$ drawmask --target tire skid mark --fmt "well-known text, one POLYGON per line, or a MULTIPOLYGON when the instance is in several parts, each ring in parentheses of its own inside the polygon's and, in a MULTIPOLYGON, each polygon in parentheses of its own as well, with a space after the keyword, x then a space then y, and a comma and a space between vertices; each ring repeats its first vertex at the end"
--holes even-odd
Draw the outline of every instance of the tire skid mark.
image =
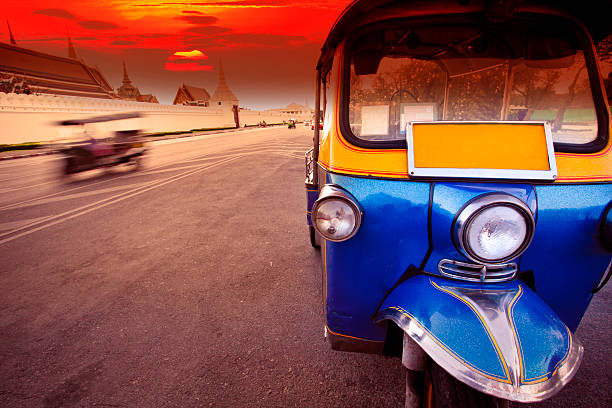
MULTIPOLYGON (((136 188, 141 187, 150 183, 151 182, 137 182, 139 183, 125 184, 123 185, 96 190, 70 194, 67 195, 40 199, 24 204, 10 208, 10 210, 20 209, 34 206, 74 199, 82 198, 102 194, 124 190, 131 188, 136 188)), ((194 166, 190 166, 193 168, 194 166)))
POLYGON ((57 184, 57 180, 49 180, 51 181, 46 181, 35 184, 28 185, 15 187, 10 188, 0 189, 0 194, 7 193, 13 191, 37 187, 44 185, 53 184, 57 184))
MULTIPOLYGON (((30 199, 0 207, 0 211, 14 208, 16 206, 26 203, 63 194, 69 192, 85 188, 94 186, 112 181, 115 181, 121 179, 127 179, 132 177, 136 177, 142 175, 146 175, 148 171, 159 169, 169 165, 182 163, 182 161, 173 163, 154 166, 144 171, 137 174, 129 174, 118 177, 115 177, 75 187, 65 190, 30 199)), ((209 154, 205 154, 201 157, 207 156, 209 154)))
POLYGON ((234 157, 229 158, 213 163, 204 165, 194 170, 188 171, 178 175, 172 176, 160 181, 151 182, 147 185, 113 196, 98 201, 93 203, 52 216, 39 222, 35 222, 23 227, 15 229, 7 233, 0 234, 0 238, 11 236, 0 240, 0 245, 30 234, 58 224, 107 206, 141 194, 200 172, 238 159, 243 156, 237 155, 234 157), (24 231, 23 230, 36 225, 40 225, 38 227, 24 231))
MULTIPOLYGON (((269 147, 279 147, 284 150, 288 148, 295 151, 301 155, 308 148, 308 144, 300 141, 289 141, 285 142, 267 139, 263 139, 260 132, 271 129, 254 129, 247 132, 251 134, 246 138, 233 138, 229 140, 222 147, 225 149, 231 149, 234 154, 244 150, 245 152, 260 152, 269 147)), ((128 174, 78 186, 64 190, 5 205, 0 207, 0 211, 16 208, 20 205, 42 199, 56 196, 82 189, 88 188, 120 179, 125 179, 148 174, 153 171, 161 169, 165 167, 180 164, 185 164, 192 161, 196 161, 209 160, 213 158, 224 156, 223 152, 214 153, 206 152, 208 153, 194 155, 183 160, 179 160, 156 165, 137 174, 128 174)), ((152 146, 156 145, 158 141, 151 141, 152 146)), ((31 188, 34 186, 26 186, 19 189, 31 188)), ((41 162, 33 162, 32 165, 36 164, 41 162)), ((55 183, 55 181, 50 181, 49 184, 55 183)), ((223 134, 228 136, 228 132, 223 134)), ((58 160, 55 158, 48 160, 58 160)), ((201 138, 204 139, 213 139, 211 138, 201 138)), ((188 141, 184 139, 181 141, 188 141)), ((267 138, 271 137, 266 135, 267 138)))
MULTIPOLYGON (((146 175, 157 174, 163 172, 177 171, 186 168, 192 167, 197 167, 197 165, 169 168, 164 169, 165 166, 179 165, 197 161, 211 160, 228 157, 232 157, 237 154, 246 154, 250 155, 260 153, 293 153, 296 151, 262 149, 259 147, 254 147, 245 151, 240 150, 229 154, 224 153, 214 154, 208 153, 200 157, 152 167, 141 172, 122 175, 121 176, 107 179, 62 191, 23 201, 7 205, 0 207, 0 211, 11 210, 21 208, 26 204, 34 203, 42 200, 74 191, 80 189, 97 185, 111 181, 123 180, 146 175)), ((301 153, 303 151, 297 150, 301 153)), ((304 158, 303 155, 299 157, 304 158)))

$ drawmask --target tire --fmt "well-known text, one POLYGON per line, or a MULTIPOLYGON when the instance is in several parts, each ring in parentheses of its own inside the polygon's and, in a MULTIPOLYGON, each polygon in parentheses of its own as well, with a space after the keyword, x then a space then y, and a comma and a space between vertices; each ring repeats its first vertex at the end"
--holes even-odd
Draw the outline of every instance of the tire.
POLYGON ((136 156, 136 157, 131 158, 129 163, 133 165, 132 171, 137 171, 142 170, 143 166, 143 157, 141 156, 136 156))
POLYGON ((309 233, 311 246, 315 248, 320 248, 320 244, 318 239, 317 238, 317 234, 315 229, 313 226, 309 226, 309 233))
POLYGON ((69 157, 65 159, 65 161, 63 169, 63 175, 66 176, 70 175, 76 172, 76 164, 74 159, 70 157, 69 157))
POLYGON ((498 398, 478 391, 461 382, 453 377, 438 365, 430 361, 429 369, 426 373, 424 381, 423 408, 509 408, 509 401, 498 398))

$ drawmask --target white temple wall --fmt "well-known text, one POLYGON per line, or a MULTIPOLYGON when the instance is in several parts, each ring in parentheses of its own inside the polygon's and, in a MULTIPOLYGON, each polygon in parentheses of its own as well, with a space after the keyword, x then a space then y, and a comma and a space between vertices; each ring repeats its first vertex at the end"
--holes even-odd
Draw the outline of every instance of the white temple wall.
MULTIPOLYGON (((111 122, 115 126, 119 124, 134 128, 140 128, 149 133, 187 131, 194 129, 204 129, 235 126, 234 115, 230 108, 200 107, 177 105, 166 105, 120 100, 110 100, 69 96, 10 94, 0 93, 0 144, 14 144, 28 142, 54 142, 67 138, 67 133, 53 124, 60 121, 123 112, 137 111, 143 114, 142 118, 136 120, 111 122)), ((270 124, 283 122, 289 119, 306 120, 310 117, 266 111, 240 111, 239 116, 240 126, 257 124, 262 121, 270 124)))
POLYGON ((240 126, 249 125, 255 125, 263 121, 269 124, 281 123, 290 119, 294 119, 299 121, 310 120, 312 116, 311 114, 295 115, 297 114, 287 114, 271 111, 244 111, 244 110, 239 113, 240 126))
POLYGON ((65 139, 67 134, 62 128, 53 124, 57 122, 70 119, 78 119, 101 115, 106 115, 123 112, 141 112, 143 118, 112 122, 114 126, 120 125, 135 128, 140 128, 149 133, 164 132, 187 131, 204 128, 231 127, 235 126, 232 110, 173 105, 166 105, 120 100, 110 100, 67 96, 10 94, 0 93, 0 144, 12 144, 28 142, 52 142, 65 139))

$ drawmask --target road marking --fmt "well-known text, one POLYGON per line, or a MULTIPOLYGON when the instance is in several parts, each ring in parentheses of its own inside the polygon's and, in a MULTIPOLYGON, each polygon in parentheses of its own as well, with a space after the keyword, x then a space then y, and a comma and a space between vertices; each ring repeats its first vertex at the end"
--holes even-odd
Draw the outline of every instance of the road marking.
POLYGON ((49 184, 56 184, 58 183, 57 179, 52 181, 47 181, 31 185, 21 186, 12 188, 0 189, 0 193, 5 193, 9 192, 23 189, 36 187, 49 184))
MULTIPOLYGON (((213 138, 233 133, 230 129, 229 131, 217 133, 205 135, 198 135, 174 138, 175 139, 169 139, 149 142, 158 145, 163 145, 196 140, 200 140, 213 138)), ((256 131, 265 130, 264 128, 256 128, 254 129, 240 130, 240 134, 241 133, 249 132, 248 133, 256 131)), ((237 136, 237 134, 234 135, 237 136)))
POLYGON ((39 217, 8 222, 4 223, 0 223, 0 231, 5 231, 10 230, 24 226, 25 224, 32 223, 43 220, 49 218, 49 216, 45 216, 43 217, 39 217))
MULTIPOLYGON (((280 149, 293 148, 300 151, 309 148, 305 143, 292 141, 286 142, 279 142, 274 139, 265 139, 254 133, 272 130, 282 130, 279 128, 256 128, 236 133, 226 132, 207 135, 197 135, 190 137, 149 142, 150 144, 158 146, 186 141, 209 139, 221 136, 238 136, 241 132, 244 137, 236 138, 228 138, 227 143, 220 147, 227 149, 232 149, 232 154, 238 153, 236 150, 247 152, 261 153, 265 152, 274 153, 266 149, 279 147, 280 149), (244 136, 249 136, 246 140, 244 136)), ((61 191, 6 205, 0 207, 0 211, 15 208, 21 205, 47 198, 53 197, 81 189, 88 188, 115 180, 136 177, 141 175, 156 174, 162 169, 167 166, 183 164, 190 162, 206 160, 225 156, 218 153, 207 152, 207 153, 195 155, 187 159, 174 162, 168 162, 154 166, 139 173, 123 175, 119 177, 114 177, 61 191)), ((54 184, 58 182, 54 181, 48 181, 33 185, 14 188, 7 188, 4 192, 14 191, 14 190, 38 187, 47 184, 54 184)), ((45 158, 44 162, 59 159, 46 156, 41 156, 45 158)), ((29 161, 28 165, 39 164, 42 162, 41 161, 29 161)), ((10 162, 17 167, 18 163, 10 162)), ((216 145, 212 148, 218 148, 216 145)), ((173 171, 169 169, 166 171, 173 171)))
MULTIPOLYGON (((237 154, 235 157, 226 159, 210 164, 204 165, 197 169, 185 172, 177 176, 172 176, 163 180, 150 183, 149 187, 145 186, 98 201, 54 216, 49 217, 42 221, 37 223, 32 223, 28 226, 33 226, 54 219, 54 221, 20 233, 4 239, 0 240, 0 245, 12 241, 16 239, 50 227, 107 206, 144 193, 154 189, 179 180, 202 171, 207 170, 238 159, 243 156, 237 154)), ((0 235, 0 237, 11 235, 28 227, 21 227, 0 235)))
POLYGON ((0 211, 14 208, 16 206, 34 201, 63 194, 69 192, 85 188, 94 186, 112 181, 134 177, 146 174, 151 170, 157 169, 166 166, 177 163, 172 163, 170 164, 166 164, 155 166, 141 172, 133 174, 128 174, 110 178, 96 182, 83 185, 54 193, 49 194, 31 199, 25 200, 15 203, 10 204, 0 207, 0 211))
MULTIPOLYGON (((53 197, 45 198, 34 200, 24 204, 16 205, 10 207, 11 210, 25 208, 32 206, 91 196, 131 188, 135 191, 140 188, 152 185, 159 181, 143 182, 132 184, 111 187, 104 189, 53 197)), ((87 204, 76 209, 70 210, 61 214, 35 218, 34 219, 17 221, 10 223, 0 224, 0 231, 13 230, 0 235, 0 237, 7 236, 19 231, 45 222, 52 219, 95 205, 104 201, 114 199, 111 197, 106 199, 100 200, 94 203, 87 204), (5 226, 10 224, 15 226, 10 228, 2 228, 3 224, 5 226), (28 223, 25 221, 33 221, 28 223)), ((154 172, 176 171, 186 169, 191 169, 195 168, 199 169, 203 166, 193 165, 176 168, 160 170, 154 172)), ((285 152, 271 152, 284 157, 297 158, 285 152)), ((237 154, 227 155, 222 158, 237 158, 237 154)), ((241 154, 240 157, 256 154, 256 151, 251 153, 241 154)), ((170 179, 176 176, 172 176, 164 180, 170 179)), ((125 195, 131 192, 126 192, 125 195)))
POLYGON ((40 205, 74 199, 87 197, 111 192, 133 188, 138 188, 151 183, 149 182, 140 182, 128 184, 96 190, 53 197, 37 200, 23 204, 14 206, 10 208, 11 210, 20 209, 40 205))
MULTIPOLYGON (((293 153, 290 151, 282 150, 260 149, 262 147, 254 146, 248 148, 246 147, 230 154, 221 154, 207 153, 199 157, 171 163, 158 165, 140 172, 120 175, 119 176, 84 185, 26 200, 15 203, 5 205, 0 207, 0 211, 15 209, 23 205, 38 201, 44 199, 60 195, 81 189, 94 186, 111 181, 122 180, 140 176, 178 170, 192 166, 187 166, 176 168, 163 169, 163 167, 191 162, 216 159, 226 157, 231 157, 238 153, 249 155, 261 153, 293 153)), ((295 158, 303 158, 303 154, 301 156, 295 158)), ((51 184, 52 182, 47 182, 51 184)))

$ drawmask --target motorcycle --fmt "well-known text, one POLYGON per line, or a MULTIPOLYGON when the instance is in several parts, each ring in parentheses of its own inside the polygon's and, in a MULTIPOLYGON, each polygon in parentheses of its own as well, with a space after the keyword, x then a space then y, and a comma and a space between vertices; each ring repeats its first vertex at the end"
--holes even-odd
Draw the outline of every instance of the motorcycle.
POLYGON ((71 127, 80 126, 82 130, 78 141, 67 144, 59 150, 64 157, 63 175, 67 176, 72 174, 104 167, 110 167, 125 164, 132 164, 136 170, 141 167, 143 158, 147 151, 139 129, 116 130, 110 138, 99 138, 85 127, 91 124, 103 124, 110 122, 138 118, 142 116, 137 113, 127 113, 93 117, 84 119, 60 121, 56 125, 71 127))
POLYGON ((612 273, 612 154, 609 108, 593 44, 610 34, 611 3, 562 1, 423 1, 356 0, 342 13, 325 41, 318 63, 313 148, 306 153, 307 222, 312 246, 321 248, 325 337, 333 350, 381 354, 399 357, 406 369, 406 407, 442 407, 507 406, 510 401, 537 403, 559 392, 577 372, 584 350, 575 332, 594 294, 604 286, 612 273))

